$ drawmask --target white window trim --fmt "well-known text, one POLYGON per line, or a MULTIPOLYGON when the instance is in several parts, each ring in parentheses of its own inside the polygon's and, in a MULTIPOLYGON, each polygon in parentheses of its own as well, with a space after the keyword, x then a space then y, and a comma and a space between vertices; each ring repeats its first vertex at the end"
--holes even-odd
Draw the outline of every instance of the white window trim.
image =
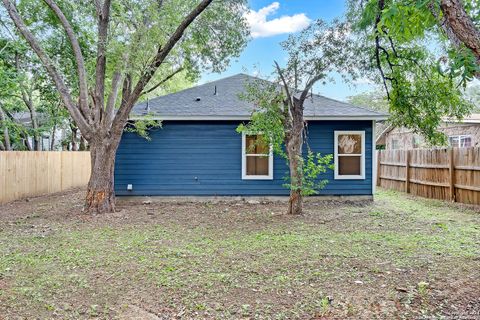
MULTIPOLYGON (((365 145, 365 131, 334 131, 334 177, 335 180, 342 180, 346 179, 357 180, 365 180, 365 152, 366 154, 365 145), (338 160, 339 156, 338 151, 338 135, 351 134, 361 135, 362 143, 361 163, 360 165, 361 175, 340 175, 338 166, 339 162, 338 160)), ((343 156, 351 156, 349 155, 340 155, 343 156)), ((351 155, 354 156, 356 155, 351 155)))
POLYGON ((242 132, 242 180, 273 180, 273 150, 271 144, 270 147, 270 151, 268 156, 269 158, 269 171, 268 175, 247 175, 247 171, 246 169, 247 163, 246 159, 247 155, 246 150, 246 135, 250 135, 242 132))
POLYGON ((458 139, 458 144, 459 144, 458 148, 465 148, 461 146, 462 139, 463 140, 469 138, 471 143, 472 141, 472 136, 468 134, 466 135, 452 135, 448 137, 449 141, 449 145, 452 146, 451 139, 458 139))

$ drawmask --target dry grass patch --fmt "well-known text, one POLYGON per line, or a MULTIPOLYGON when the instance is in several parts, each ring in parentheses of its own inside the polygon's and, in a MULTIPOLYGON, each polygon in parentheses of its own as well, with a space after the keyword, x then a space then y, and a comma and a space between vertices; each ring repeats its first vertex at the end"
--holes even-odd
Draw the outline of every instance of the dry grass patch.
POLYGON ((89 217, 81 212, 83 192, 77 192, 34 199, 28 202, 18 202, 0 207, 0 315, 6 318, 129 318, 134 310, 140 310, 150 317, 166 318, 285 319, 299 318, 352 319, 468 316, 480 314, 480 223, 480 213, 469 207, 410 197, 399 193, 381 191, 374 203, 330 202, 307 203, 305 215, 299 217, 285 216, 285 203, 179 203, 121 204, 118 213, 89 217))

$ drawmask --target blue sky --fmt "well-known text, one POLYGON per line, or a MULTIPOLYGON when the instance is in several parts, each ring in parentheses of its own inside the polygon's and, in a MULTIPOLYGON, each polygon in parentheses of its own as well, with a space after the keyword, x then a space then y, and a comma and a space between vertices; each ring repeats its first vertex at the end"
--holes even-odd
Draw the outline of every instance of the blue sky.
MULTIPOLYGON (((209 73, 202 76, 200 84, 242 72, 254 75, 258 72, 262 76, 270 76, 273 71, 273 60, 277 61, 281 64, 285 62, 286 58, 280 47, 279 43, 287 38, 289 34, 297 32, 306 26, 311 21, 319 18, 329 21, 344 14, 345 10, 345 1, 336 0, 249 0, 251 11, 249 19, 254 37, 250 42, 239 58, 232 62, 229 68, 221 74, 209 73)), ((349 96, 372 89, 371 85, 359 83, 355 86, 345 84, 338 75, 334 75, 335 82, 313 88, 315 92, 328 97, 344 101, 349 96)))

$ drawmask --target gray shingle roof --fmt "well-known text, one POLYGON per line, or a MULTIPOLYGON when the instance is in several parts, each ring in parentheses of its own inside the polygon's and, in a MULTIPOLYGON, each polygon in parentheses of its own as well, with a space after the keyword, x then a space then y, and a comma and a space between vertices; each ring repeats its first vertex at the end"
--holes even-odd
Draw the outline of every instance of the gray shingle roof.
MULTIPOLYGON (((170 94, 154 98, 135 105, 130 115, 133 118, 140 117, 150 113, 154 118, 165 119, 220 119, 225 120, 232 119, 248 119, 254 109, 254 104, 239 99, 239 94, 245 90, 245 84, 260 79, 244 74, 239 74, 232 76, 170 94), (217 91, 215 96, 215 86, 217 91)), ((304 114, 307 119, 322 118, 337 118, 382 119, 387 118, 385 114, 349 104, 318 95, 314 95, 305 101, 305 109, 304 114)))

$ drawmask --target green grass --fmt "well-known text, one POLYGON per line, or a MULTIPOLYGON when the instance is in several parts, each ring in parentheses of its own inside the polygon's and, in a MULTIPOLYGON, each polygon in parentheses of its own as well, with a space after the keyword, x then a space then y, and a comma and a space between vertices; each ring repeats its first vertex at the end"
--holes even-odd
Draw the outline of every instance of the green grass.
MULTIPOLYGON (((479 214, 468 209, 436 201, 409 198, 397 193, 381 191, 375 203, 358 205, 332 204, 322 208, 306 204, 307 215, 300 217, 283 217, 273 213, 283 211, 284 204, 253 206, 216 205, 174 206, 168 209, 169 214, 156 216, 152 219, 142 214, 144 209, 140 206, 125 207, 126 215, 135 218, 112 224, 99 218, 92 222, 79 222, 77 218, 61 220, 38 213, 27 222, 21 218, 0 231, 0 312, 12 317, 31 316, 73 318, 114 318, 122 315, 122 306, 150 300, 151 308, 207 317, 230 318, 246 317, 263 318, 291 318, 332 314, 356 318, 371 308, 362 299, 363 295, 385 299, 402 299, 394 288, 398 285, 409 287, 425 300, 432 282, 445 281, 452 267, 456 268, 456 278, 472 277, 473 269, 477 272, 480 247, 479 214), (51 233, 30 232, 29 223, 50 226, 51 233), (407 277, 399 270, 412 270, 407 277), (332 304, 327 297, 332 295, 334 299, 332 304)), ((434 307, 423 303, 417 312, 440 312, 434 307)), ((400 312, 393 305, 381 312, 400 312)), ((152 210, 165 211, 161 204, 152 210)))

